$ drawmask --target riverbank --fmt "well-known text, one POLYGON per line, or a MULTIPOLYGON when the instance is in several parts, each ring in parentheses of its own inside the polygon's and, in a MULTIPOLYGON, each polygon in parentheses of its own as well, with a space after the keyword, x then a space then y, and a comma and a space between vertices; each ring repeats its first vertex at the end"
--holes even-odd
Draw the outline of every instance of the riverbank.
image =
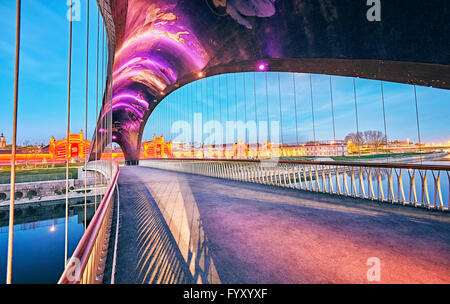
MULTIPOLYGON (((438 152, 434 153, 408 153, 404 154, 384 155, 375 155, 365 156, 357 157, 359 156, 339 157, 327 157, 326 160, 329 161, 346 161, 363 162, 386 163, 416 163, 426 161, 432 161, 444 159, 448 158, 450 154, 446 152, 438 152)), ((319 157, 314 159, 316 161, 324 161, 324 158, 319 157)))
MULTIPOLYGON (((43 204, 54 203, 65 199, 65 193, 60 195, 50 195, 39 197, 31 198, 33 199, 23 198, 15 201, 15 206, 21 206, 37 204, 43 204)), ((87 196, 88 199, 93 200, 97 194, 97 196, 104 195, 108 187, 101 187, 94 189, 90 189, 92 190, 87 196)), ((80 199, 84 199, 85 196, 84 193, 70 192, 69 195, 69 201, 77 201, 80 199)), ((0 210, 5 208, 9 208, 10 202, 9 200, 0 202, 0 210)))

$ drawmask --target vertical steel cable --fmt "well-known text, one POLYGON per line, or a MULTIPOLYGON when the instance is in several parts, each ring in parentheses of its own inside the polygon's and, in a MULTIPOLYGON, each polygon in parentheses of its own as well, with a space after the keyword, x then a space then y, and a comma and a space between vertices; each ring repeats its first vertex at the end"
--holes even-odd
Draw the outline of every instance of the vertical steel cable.
MULTIPOLYGON (((357 138, 359 135, 359 127, 358 114, 357 103, 356 86, 356 81, 354 77, 353 78, 353 83, 354 93, 355 111, 356 122, 357 134, 356 132, 357 138)), ((361 156, 360 145, 359 139, 358 141, 358 151, 359 157, 361 156)))
POLYGON ((222 104, 220 96, 221 98, 221 75, 219 75, 218 78, 218 101, 219 105, 218 103, 219 109, 219 116, 220 124, 222 124, 222 104))
POLYGON ((310 84, 310 92, 311 104, 312 114, 313 132, 313 140, 315 146, 316 144, 316 140, 315 125, 314 108, 313 90, 312 83, 312 76, 313 75, 309 74, 310 84))
MULTIPOLYGON (((165 113, 167 112, 168 104, 167 102, 164 102, 161 108, 161 123, 162 127, 161 127, 163 135, 166 136, 167 136, 168 131, 167 130, 167 119, 165 119, 165 113)), ((179 104, 180 104, 181 91, 178 90, 177 95, 175 101, 176 115, 175 119, 176 121, 180 120, 179 104)))
MULTIPOLYGON (((177 112, 177 121, 181 121, 182 119, 182 114, 181 107, 183 99, 184 90, 180 89, 178 91, 177 104, 176 102, 177 112)), ((181 139, 184 141, 184 138, 181 139)), ((183 135, 184 137, 184 134, 183 135)))
MULTIPOLYGON (((105 34, 104 25, 102 28, 102 63, 101 68, 102 66, 102 71, 101 94, 102 98, 101 99, 101 105, 102 113, 105 109, 104 107, 105 89, 104 76, 105 62, 104 58, 105 52, 105 34)), ((101 131, 100 133, 101 141, 100 160, 102 157, 103 148, 104 142, 104 137, 105 121, 104 117, 102 117, 101 122, 101 131)), ((103 10, 103 1, 102 3, 102 12, 103 10)))
POLYGON ((221 95, 222 97, 221 91, 222 87, 221 82, 221 75, 217 76, 219 77, 218 82, 219 80, 218 92, 219 92, 218 96, 219 106, 219 113, 220 123, 222 127, 221 130, 221 137, 220 135, 221 140, 220 144, 221 144, 220 150, 222 153, 223 147, 223 134, 224 128, 223 130, 222 109, 222 104, 221 95))
POLYGON ((299 144, 298 127, 298 122, 297 107, 296 88, 295 73, 292 73, 293 83, 294 102, 295 117, 296 133, 296 139, 297 147, 299 144))
MULTIPOLYGON (((385 107, 384 92, 383 81, 380 81, 381 90, 382 104, 383 113, 384 127, 386 146, 386 151, 388 147, 387 124, 386 126, 386 123, 385 107)), ((389 157, 386 157, 387 162, 389 162, 389 157)))
MULTIPOLYGON (((195 95, 195 109, 194 113, 198 113, 199 109, 198 102, 199 98, 198 97, 198 90, 202 80, 198 80, 197 82, 196 80, 195 95)), ((198 135, 198 132, 197 127, 199 126, 194 125, 194 136, 193 140, 194 144, 194 157, 196 154, 195 155, 196 149, 195 151, 196 144, 198 145, 198 142, 196 143, 196 139, 197 141, 198 139, 196 135, 198 135)), ((202 125, 202 122, 201 123, 202 125)))
MULTIPOLYGON (((164 117, 165 112, 167 112, 168 105, 167 102, 164 102, 161 106, 161 112, 160 110, 161 118, 161 132, 166 138, 167 134, 167 121, 164 117)), ((180 117, 180 113, 178 113, 178 104, 180 103, 180 96, 181 92, 179 91, 177 91, 177 93, 174 106, 177 110, 177 112, 174 114, 176 115, 175 120, 178 120, 180 117)))
MULTIPOLYGON (((414 85, 414 92, 415 100, 416 116, 417 128, 419 144, 419 150, 420 154, 422 151, 421 144, 421 140, 420 127, 419 120, 418 103, 417 98, 416 85, 414 85)), ((422 155, 420 155, 420 160, 422 165, 422 155)))
MULTIPOLYGON (((183 110, 184 108, 184 118, 188 125, 190 125, 190 106, 189 102, 190 96, 190 84, 187 84, 185 87, 185 92, 184 105, 183 110)), ((186 132, 186 144, 187 148, 190 142, 190 137, 188 133, 186 132)))
MULTIPOLYGON (((113 83, 112 76, 112 61, 109 60, 109 47, 108 49, 108 58, 106 68, 107 77, 110 81, 108 83, 107 90, 109 98, 109 119, 108 126, 109 136, 108 141, 109 139, 110 153, 110 160, 109 164, 110 170, 110 175, 112 178, 113 174, 113 151, 112 130, 113 114, 112 103, 112 87, 113 83)), ((139 153, 137 157, 140 157, 139 153)))
MULTIPOLYGON (((188 100, 188 88, 186 85, 184 88, 184 96, 183 100, 182 105, 183 120, 187 122, 188 120, 189 113, 188 100)), ((185 138, 186 146, 188 143, 188 134, 184 135, 186 136, 185 138)))
POLYGON ((226 76, 226 96, 227 112, 227 116, 226 120, 229 121, 229 91, 228 78, 228 74, 224 75, 226 76))
POLYGON ((256 138, 256 142, 257 152, 256 157, 258 157, 259 143, 259 134, 258 129, 259 131, 258 124, 257 106, 257 101, 256 84, 256 72, 253 72, 253 77, 254 95, 255 110, 255 114, 256 132, 257 130, 256 138))
MULTIPOLYGON (((85 86, 86 90, 86 94, 85 99, 86 97, 85 108, 85 142, 87 142, 88 124, 88 97, 89 65, 89 12, 89 0, 87 0, 87 30, 86 53, 86 82, 85 86)), ((86 231, 87 225, 87 168, 88 157, 85 154, 85 179, 84 184, 85 188, 84 195, 84 227, 86 231)), ((84 156, 85 150, 85 149, 84 149, 83 154, 84 156)))
POLYGON ((282 112, 281 95, 281 85, 280 76, 280 72, 277 73, 278 77, 278 87, 280 111, 280 125, 281 139, 281 143, 284 143, 283 130, 283 121, 282 112))
POLYGON ((243 77, 243 84, 244 102, 244 112, 245 130, 245 139, 244 144, 249 143, 248 133, 247 122, 247 103, 246 92, 246 88, 245 73, 242 73, 243 77))
MULTIPOLYGON (((99 54, 100 40, 99 36, 100 32, 99 30, 100 18, 100 12, 101 11, 97 10, 97 53, 96 74, 96 114, 95 114, 97 125, 96 124, 95 137, 95 141, 96 145, 95 150, 95 160, 97 161, 98 159, 98 131, 99 133, 98 124, 98 115, 99 83, 99 54)), ((94 176, 95 197, 94 198, 95 204, 94 209, 96 212, 97 208, 97 163, 96 161, 95 163, 95 168, 96 170, 94 176)))
POLYGON ((330 74, 329 78, 330 88, 330 95, 331 105, 332 115, 333 133, 333 140, 336 141, 335 123, 334 106, 333 92, 332 81, 332 77, 330 74))
POLYGON ((209 104, 208 87, 208 79, 210 78, 206 78, 205 80, 206 84, 205 82, 206 92, 205 91, 206 95, 206 99, 205 97, 206 103, 206 107, 207 117, 207 121, 209 121, 209 104))
MULTIPOLYGON (((215 77, 213 77, 211 78, 212 84, 212 121, 215 121, 215 87, 215 77)), ((217 143, 216 132, 215 128, 214 131, 214 148, 217 143)))
MULTIPOLYGON (((196 95, 194 94, 196 94, 194 86, 194 83, 192 83, 191 88, 191 99, 190 103, 191 103, 191 123, 192 128, 191 133, 191 142, 193 148, 194 145, 194 124, 195 106, 194 102, 196 95)), ((191 151, 195 151, 192 149, 191 149, 191 151)))
POLYGON ((16 39, 15 62, 15 73, 14 96, 13 128, 12 147, 11 172, 10 191, 9 221, 8 242, 7 268, 6 283, 8 284, 12 284, 12 272, 13 250, 14 228, 15 183, 15 170, 16 150, 17 128, 18 99, 19 72, 20 40, 21 11, 21 1, 17 0, 16 25, 16 39))
POLYGON ((68 109, 67 116, 67 132, 66 153, 66 191, 65 220, 65 266, 67 266, 68 256, 68 225, 69 191, 69 168, 70 146, 70 114, 71 92, 71 74, 72 52, 72 15, 73 3, 71 0, 70 9, 70 17, 69 24, 70 22, 69 33, 69 61, 68 66, 69 64, 68 73, 68 100, 67 105, 68 109))
POLYGON ((203 82, 207 81, 205 80, 207 79, 202 79, 200 85, 201 83, 200 90, 200 100, 202 116, 201 133, 201 145, 202 157, 204 157, 204 130, 203 125, 204 127, 203 118, 203 112, 204 114, 203 107, 203 82))
POLYGON ((237 77, 235 72, 234 75, 234 79, 235 97, 235 132, 236 138, 235 142, 237 145, 238 141, 238 132, 237 128, 238 116, 238 111, 237 90, 237 77))
MULTIPOLYGON (((167 111, 168 103, 163 100, 162 99, 161 104, 162 102, 160 112, 161 119, 160 117, 161 127, 161 134, 165 137, 163 138, 167 138, 167 121, 168 120, 164 119, 164 115, 167 111)), ((178 92, 177 97, 177 102, 179 99, 179 93, 181 92, 178 92)), ((175 105, 176 107, 176 104, 175 105)))
POLYGON ((271 139, 270 130, 270 125, 269 108, 269 102, 268 85, 268 72, 265 72, 265 78, 266 94, 266 98, 267 116, 267 138, 266 138, 270 144, 271 139))

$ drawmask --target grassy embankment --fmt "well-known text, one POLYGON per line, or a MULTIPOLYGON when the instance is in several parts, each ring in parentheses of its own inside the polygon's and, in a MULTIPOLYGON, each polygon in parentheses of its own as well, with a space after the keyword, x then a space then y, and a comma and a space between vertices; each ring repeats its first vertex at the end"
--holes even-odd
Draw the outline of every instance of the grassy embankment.
MULTIPOLYGON (((18 168, 16 172, 16 182, 18 183, 38 181, 55 180, 62 180, 66 178, 66 168, 62 166, 56 166, 55 164, 55 168, 46 168, 32 169, 18 168)), ((10 167, 7 168, 2 168, 0 171, 0 184, 10 183, 10 167)), ((69 169, 69 177, 72 179, 78 179, 78 166, 71 166, 69 169)))

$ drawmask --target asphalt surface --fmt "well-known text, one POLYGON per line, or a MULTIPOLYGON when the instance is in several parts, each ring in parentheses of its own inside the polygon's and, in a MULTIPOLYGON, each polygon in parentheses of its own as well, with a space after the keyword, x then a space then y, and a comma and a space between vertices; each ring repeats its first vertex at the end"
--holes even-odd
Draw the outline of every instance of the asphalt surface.
POLYGON ((144 167, 122 167, 119 179, 120 201, 120 222, 116 279, 117 283, 394 283, 450 283, 450 214, 345 197, 225 180, 190 174, 172 172, 144 167))

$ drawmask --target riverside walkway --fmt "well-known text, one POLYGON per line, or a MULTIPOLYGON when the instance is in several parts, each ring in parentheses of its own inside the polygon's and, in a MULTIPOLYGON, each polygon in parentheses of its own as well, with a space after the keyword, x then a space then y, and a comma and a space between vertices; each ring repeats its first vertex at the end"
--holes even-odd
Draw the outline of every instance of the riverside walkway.
POLYGON ((450 283, 450 214, 446 213, 352 198, 215 178, 185 173, 180 173, 145 167, 123 167, 120 172, 118 198, 114 210, 111 236, 104 281, 118 283, 367 283, 368 259, 376 257, 381 262, 379 283, 450 283))

